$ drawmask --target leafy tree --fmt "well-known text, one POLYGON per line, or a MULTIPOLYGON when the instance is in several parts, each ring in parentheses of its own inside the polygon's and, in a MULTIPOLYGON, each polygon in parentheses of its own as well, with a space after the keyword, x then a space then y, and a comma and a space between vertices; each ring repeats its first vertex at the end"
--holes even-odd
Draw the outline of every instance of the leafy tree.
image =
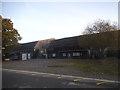
POLYGON ((119 48, 118 47, 118 35, 120 32, 118 31, 112 31, 108 32, 105 32, 93 34, 85 35, 83 35, 79 37, 78 36, 79 44, 81 47, 91 49, 89 48, 98 49, 105 49, 107 47, 111 47, 115 49, 119 48))
POLYGON ((12 50, 18 45, 19 45, 18 41, 22 39, 20 35, 16 29, 14 27, 13 29, 13 24, 11 20, 6 18, 1 18, 2 24, 2 51, 3 59, 7 57, 7 56, 10 52, 12 50))

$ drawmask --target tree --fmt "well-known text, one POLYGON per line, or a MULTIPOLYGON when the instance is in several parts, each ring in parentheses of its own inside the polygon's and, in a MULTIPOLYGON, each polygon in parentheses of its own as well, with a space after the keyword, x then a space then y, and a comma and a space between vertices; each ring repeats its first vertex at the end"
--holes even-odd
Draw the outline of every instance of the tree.
POLYGON ((82 33, 85 34, 91 34, 105 32, 112 31, 116 31, 117 29, 117 25, 115 24, 111 24, 111 22, 109 21, 107 21, 99 19, 95 21, 96 22, 92 24, 87 26, 84 32, 82 33))
POLYGON ((101 53, 103 53, 106 47, 107 48, 111 48, 113 49, 110 49, 114 51, 118 49, 118 34, 117 25, 113 24, 110 23, 110 22, 102 20, 97 20, 99 21, 94 21, 96 22, 86 27, 85 31, 83 33, 84 35, 80 37, 79 37, 78 41, 79 39, 79 45, 84 48, 93 49, 97 50, 101 53))
POLYGON ((6 18, 2 18, 1 16, 2 26, 2 55, 3 59, 7 57, 7 56, 10 52, 12 50, 18 45, 19 45, 18 41, 22 39, 20 35, 16 29, 14 27, 13 29, 13 24, 11 20, 6 18))

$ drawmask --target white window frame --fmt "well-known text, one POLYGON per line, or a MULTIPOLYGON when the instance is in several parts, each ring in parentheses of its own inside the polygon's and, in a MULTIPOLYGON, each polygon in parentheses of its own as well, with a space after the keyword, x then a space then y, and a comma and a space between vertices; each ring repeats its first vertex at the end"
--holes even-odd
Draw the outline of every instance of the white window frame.
POLYGON ((63 56, 66 56, 66 53, 63 53, 63 56))
POLYGON ((80 52, 73 52, 73 56, 80 56, 80 52))
POLYGON ((52 57, 56 57, 56 53, 54 53, 53 52, 52 57))

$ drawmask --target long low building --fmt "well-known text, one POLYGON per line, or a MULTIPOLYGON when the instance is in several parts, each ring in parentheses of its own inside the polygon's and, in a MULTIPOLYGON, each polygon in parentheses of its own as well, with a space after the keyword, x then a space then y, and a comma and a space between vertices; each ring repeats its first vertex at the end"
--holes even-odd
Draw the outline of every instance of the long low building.
POLYGON ((79 44, 78 39, 79 36, 75 36, 75 37, 64 38, 52 41, 49 47, 48 49, 47 47, 48 58, 88 58, 89 55, 87 54, 89 54, 87 49, 81 48, 79 44))
POLYGON ((13 52, 10 53, 10 59, 13 60, 22 60, 20 59, 25 60, 29 59, 34 58, 35 54, 34 49, 35 44, 36 45, 38 41, 33 41, 35 42, 32 42, 21 44, 14 49, 13 52))
POLYGON ((78 36, 74 37, 72 37, 60 39, 55 40, 54 38, 45 40, 38 41, 32 42, 21 44, 16 48, 14 50, 11 54, 10 57, 11 55, 11 59, 20 59, 25 60, 33 58, 88 58, 89 55, 88 50, 80 47, 78 42, 77 40, 78 36))
POLYGON ((120 48, 119 46, 120 42, 119 38, 120 30, 119 30, 115 32, 110 32, 100 33, 88 35, 84 35, 71 37, 59 39, 50 38, 50 39, 43 40, 32 42, 21 44, 16 48, 14 50, 11 54, 11 58, 14 59, 20 59, 25 60, 33 58, 67 58, 78 58, 82 59, 93 58, 99 58, 102 56, 100 55, 108 56, 113 56, 118 55, 119 57, 120 53, 120 48), (110 53, 112 50, 112 55, 110 53), (117 50, 117 55, 116 53, 117 50), (110 49, 111 51, 109 51, 110 49))

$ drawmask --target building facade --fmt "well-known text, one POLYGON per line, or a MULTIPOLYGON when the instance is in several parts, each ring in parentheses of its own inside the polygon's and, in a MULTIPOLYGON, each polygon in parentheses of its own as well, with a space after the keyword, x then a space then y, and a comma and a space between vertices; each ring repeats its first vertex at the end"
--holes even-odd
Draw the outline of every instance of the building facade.
POLYGON ((76 37, 72 37, 60 39, 52 41, 48 49, 47 48, 48 57, 51 58, 69 58, 67 59, 71 58, 72 59, 73 58, 77 58, 75 59, 80 58, 88 58, 89 57, 88 53, 89 54, 87 49, 81 48, 77 40, 78 36, 76 37))
POLYGON ((83 59, 94 58, 96 59, 102 57, 103 54, 107 47, 111 47, 106 52, 106 54, 107 56, 111 54, 111 53, 110 49, 112 50, 118 50, 117 51, 117 53, 112 52, 113 56, 117 55, 119 58, 120 54, 119 39, 116 35, 119 35, 120 33, 120 31, 116 31, 118 32, 112 32, 102 33, 102 34, 106 40, 100 41, 101 37, 100 38, 100 34, 86 35, 71 37, 66 38, 58 39, 57 40, 53 38, 49 39, 43 40, 32 42, 22 44, 15 49, 11 54, 11 58, 14 57, 15 59, 24 60, 25 60, 33 58, 46 58, 46 59, 50 58, 71 59, 83 59), (108 36, 112 36, 113 38, 109 40, 108 36), (109 42, 109 43, 106 42, 110 41, 109 42), (94 43, 93 41, 94 39, 94 43), (102 48, 103 46, 103 50, 102 48), (108 37, 105 37, 106 36, 108 37), (115 49, 114 48, 115 46, 115 49))

